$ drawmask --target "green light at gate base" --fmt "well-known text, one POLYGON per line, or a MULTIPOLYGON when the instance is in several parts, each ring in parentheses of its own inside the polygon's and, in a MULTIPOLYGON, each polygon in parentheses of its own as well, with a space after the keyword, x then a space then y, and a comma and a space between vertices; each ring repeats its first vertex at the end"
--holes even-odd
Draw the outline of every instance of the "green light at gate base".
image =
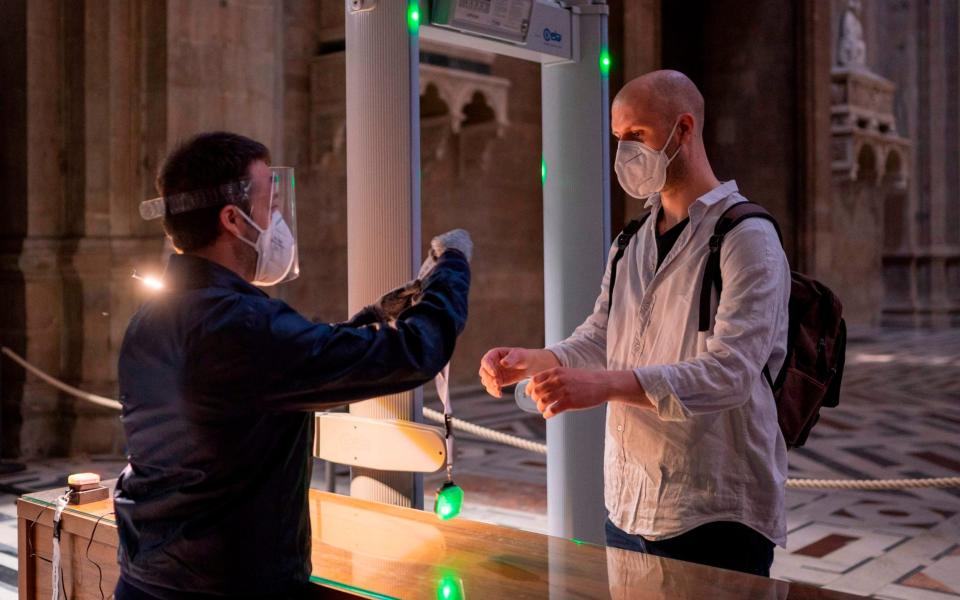
POLYGON ((547 168, 545 158, 541 157, 541 181, 542 185, 545 185, 547 177, 547 168))
POLYGON ((609 50, 605 48, 600 51, 599 64, 601 75, 605 76, 609 75, 612 63, 609 50))
POLYGON ((451 482, 446 482, 438 491, 436 497, 434 511, 441 520, 448 520, 457 517, 460 513, 462 509, 464 494, 463 489, 451 482))

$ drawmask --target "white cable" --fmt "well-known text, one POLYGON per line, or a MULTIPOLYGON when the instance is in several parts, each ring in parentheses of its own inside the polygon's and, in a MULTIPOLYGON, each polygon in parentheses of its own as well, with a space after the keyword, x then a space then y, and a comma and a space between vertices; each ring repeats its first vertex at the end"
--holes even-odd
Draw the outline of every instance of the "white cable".
MULTIPOLYGON (((788 479, 785 487, 797 489, 841 489, 886 490, 916 488, 937 488, 960 487, 960 477, 860 480, 818 479, 788 479)), ((458 430, 487 440, 544 455, 548 452, 546 444, 529 440, 480 426, 454 417, 451 421, 452 426, 458 430)), ((0 351, 24 368, 49 384, 80 399, 120 411, 121 404, 114 400, 88 393, 68 385, 48 375, 27 362, 7 347, 0 347, 0 351)), ((443 424, 445 420, 444 414, 424 406, 423 413, 428 420, 443 424)))
POLYGON ((69 501, 70 492, 68 491, 56 499, 54 504, 55 508, 53 518, 52 560, 51 562, 52 588, 52 600, 59 600, 61 584, 61 548, 60 543, 62 527, 62 514, 69 501))

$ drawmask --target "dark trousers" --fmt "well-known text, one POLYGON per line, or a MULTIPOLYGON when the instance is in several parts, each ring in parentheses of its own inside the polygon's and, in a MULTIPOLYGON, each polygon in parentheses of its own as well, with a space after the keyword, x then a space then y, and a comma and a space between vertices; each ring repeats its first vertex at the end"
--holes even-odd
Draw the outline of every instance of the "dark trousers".
POLYGON ((641 536, 624 532, 607 519, 605 529, 607 546, 726 569, 768 577, 774 554, 774 543, 748 526, 733 522, 716 522, 705 524, 676 537, 657 541, 648 540, 641 536))

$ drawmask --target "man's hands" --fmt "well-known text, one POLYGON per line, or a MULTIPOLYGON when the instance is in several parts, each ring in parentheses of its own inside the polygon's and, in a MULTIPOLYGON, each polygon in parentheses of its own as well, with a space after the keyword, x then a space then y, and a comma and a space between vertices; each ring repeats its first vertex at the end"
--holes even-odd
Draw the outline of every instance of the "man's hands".
POLYGON ((499 347, 488 351, 482 358, 479 373, 482 382, 487 392, 491 395, 498 398, 502 397, 502 387, 516 383, 530 376, 546 369, 559 366, 559 362, 553 354, 547 350, 536 350, 532 349, 499 347))
POLYGON ((569 410, 581 410, 594 407, 606 402, 624 402, 643 409, 653 410, 653 406, 647 399, 644 391, 632 370, 622 370, 614 371, 577 369, 560 367, 544 371, 536 375, 528 385, 527 392, 535 401, 545 419, 569 410))
POLYGON ((525 391, 536 403, 544 418, 550 418, 562 412, 589 409, 609 401, 623 401, 642 408, 653 409, 652 405, 646 398, 643 390, 633 372, 629 370, 615 371, 578 369, 561 367, 555 356, 549 351, 518 348, 496 348, 489 351, 481 361, 480 378, 488 393, 497 398, 502 397, 502 387, 515 383, 533 375, 525 391))
POLYGON ((527 386, 527 393, 536 403, 545 420, 568 410, 581 410, 595 407, 607 401, 611 395, 611 372, 558 367, 537 373, 527 386))

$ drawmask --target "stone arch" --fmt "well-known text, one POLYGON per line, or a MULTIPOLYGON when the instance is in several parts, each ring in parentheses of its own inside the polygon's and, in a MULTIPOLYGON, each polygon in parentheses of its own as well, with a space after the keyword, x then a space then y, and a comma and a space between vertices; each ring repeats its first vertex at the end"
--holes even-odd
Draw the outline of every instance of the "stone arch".
POLYGON ((474 126, 482 123, 493 122, 497 123, 496 134, 500 135, 506 123, 506 116, 505 95, 492 95, 486 90, 479 86, 469 85, 459 89, 453 104, 455 106, 457 118, 455 120, 454 128, 455 132, 459 132, 462 126, 474 126))
POLYGON ((496 139, 500 137, 502 130, 495 108, 488 102, 488 95, 479 90, 474 89, 468 98, 464 97, 465 102, 460 107, 461 120, 458 138, 460 142, 459 163, 459 172, 462 174, 470 172, 485 172, 490 167, 492 154, 496 139))
POLYGON ((427 83, 421 82, 420 101, 421 157, 424 170, 431 170, 437 161, 441 161, 447 152, 451 131, 451 106, 449 102, 449 91, 440 83, 431 82, 427 83))
POLYGON ((887 149, 886 155, 884 160, 883 177, 883 185, 887 187, 906 190, 907 186, 908 173, 906 159, 900 148, 894 147, 887 149))
POLYGON ((865 143, 860 145, 856 155, 855 171, 853 179, 868 184, 875 184, 879 183, 879 164, 880 162, 877 149, 870 144, 865 143))
POLYGON ((885 252, 892 252, 904 248, 907 243, 907 198, 903 160, 899 152, 893 150, 888 153, 885 162, 883 181, 881 188, 883 196, 883 247, 885 252))
POLYGON ((474 170, 484 171, 489 167, 493 145, 503 134, 508 125, 507 116, 508 91, 511 82, 502 78, 427 64, 420 64, 421 153, 425 170, 444 157, 450 148, 457 149, 458 174, 474 170))
POLYGON ((906 160, 899 148, 889 148, 885 157, 882 181, 880 188, 883 203, 882 220, 882 249, 883 309, 895 312, 912 303, 912 287, 910 279, 911 261, 906 257, 910 247, 909 230, 909 202, 907 184, 907 171, 906 160))
POLYGON ((422 119, 428 119, 448 115, 450 111, 449 105, 447 101, 442 95, 437 85, 433 83, 428 83, 420 95, 420 115, 422 119))
POLYGON ((485 94, 479 91, 474 91, 469 102, 462 106, 461 113, 463 116, 462 126, 466 127, 483 123, 492 122, 496 120, 496 113, 494 109, 488 102, 485 94))
POLYGON ((422 102, 428 102, 421 107, 426 111, 430 106, 429 98, 433 103, 434 109, 430 112, 422 112, 422 117, 435 114, 440 111, 438 101, 442 101, 448 109, 446 115, 453 134, 459 134, 463 125, 472 126, 489 122, 495 124, 493 128, 497 137, 501 136, 508 124, 507 115, 508 93, 510 82, 502 78, 430 65, 422 64, 420 68, 420 91, 422 102))

